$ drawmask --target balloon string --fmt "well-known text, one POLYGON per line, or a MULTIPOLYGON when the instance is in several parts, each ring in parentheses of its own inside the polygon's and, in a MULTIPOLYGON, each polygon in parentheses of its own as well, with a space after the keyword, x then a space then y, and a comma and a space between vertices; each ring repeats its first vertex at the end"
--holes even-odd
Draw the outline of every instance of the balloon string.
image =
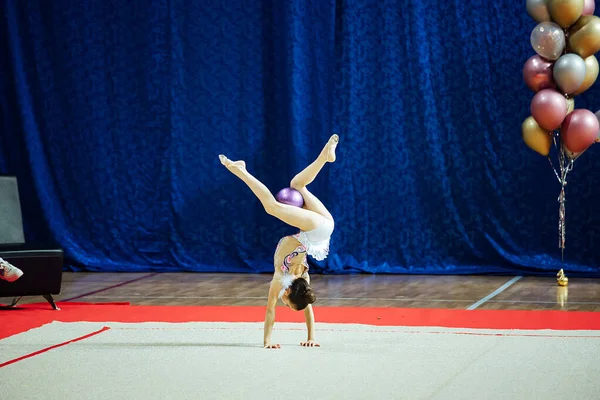
MULTIPOLYGON (((560 156, 560 151, 559 146, 557 142, 557 137, 559 137, 559 135, 558 131, 553 131, 552 134, 552 139, 554 147, 556 150, 558 155, 557 157, 560 164, 562 160, 560 156)), ((547 157, 547 158, 556 177, 559 183, 563 183, 560 175, 554 165, 551 158, 550 153, 547 157)), ((562 164, 560 169, 562 174, 563 171, 562 164)))
POLYGON ((560 171, 560 175, 554 167, 552 160, 548 157, 551 165, 559 182, 561 185, 561 190, 558 198, 559 204, 559 219, 558 223, 559 237, 559 247, 561 250, 561 264, 564 268, 564 252, 566 241, 566 193, 565 188, 567 184, 566 177, 572 171, 574 164, 574 160, 566 157, 565 150, 559 135, 553 137, 556 148, 557 146, 560 171), (557 136, 558 138, 558 144, 557 141, 557 136))
POLYGON ((561 179, 556 169, 553 164, 551 159, 549 155, 548 157, 548 160, 552 168, 559 183, 561 183, 561 179))
POLYGON ((559 246, 564 254, 565 243, 566 241, 566 218, 565 195, 565 190, 563 185, 559 199, 560 204, 559 209, 559 246))

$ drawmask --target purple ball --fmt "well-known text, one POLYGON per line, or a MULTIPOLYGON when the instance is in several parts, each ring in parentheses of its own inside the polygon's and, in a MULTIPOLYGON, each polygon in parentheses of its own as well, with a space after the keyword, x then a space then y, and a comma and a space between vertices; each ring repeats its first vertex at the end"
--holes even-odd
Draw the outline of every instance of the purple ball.
POLYGON ((277 193, 276 198, 278 202, 301 208, 302 208, 304 204, 304 200, 302 194, 298 191, 292 188, 284 188, 277 193))

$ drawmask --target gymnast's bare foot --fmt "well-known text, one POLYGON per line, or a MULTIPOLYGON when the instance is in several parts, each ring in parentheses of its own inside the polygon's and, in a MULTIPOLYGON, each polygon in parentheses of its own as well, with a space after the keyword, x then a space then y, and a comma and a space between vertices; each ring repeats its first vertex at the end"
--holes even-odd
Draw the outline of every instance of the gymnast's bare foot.
POLYGON ((235 162, 228 159, 228 158, 221 154, 219 158, 221 162, 228 170, 237 175, 238 173, 247 171, 246 170, 246 166, 245 162, 241 160, 239 161, 235 161, 235 162))
POLYGON ((336 133, 330 137, 330 138, 323 150, 323 152, 326 156, 327 161, 330 162, 335 162, 336 158, 336 154, 335 152, 337 145, 339 141, 339 137, 336 133))

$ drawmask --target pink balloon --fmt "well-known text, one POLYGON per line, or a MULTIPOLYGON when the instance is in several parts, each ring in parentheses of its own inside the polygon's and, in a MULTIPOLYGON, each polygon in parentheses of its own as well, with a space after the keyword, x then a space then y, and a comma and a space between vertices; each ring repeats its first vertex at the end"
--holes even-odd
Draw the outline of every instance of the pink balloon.
MULTIPOLYGON (((600 110, 598 110, 595 114, 595 115, 599 122, 599 127, 600 125, 600 110)), ((600 130, 599 128, 598 137, 596 139, 596 143, 600 142, 600 130)))
POLYGON ((532 99, 530 108, 531 114, 539 125, 543 128, 550 131, 558 128, 564 120, 568 110, 567 102, 564 96, 552 89, 543 89, 536 94, 532 99))
POLYGON ((528 87, 534 92, 538 92, 541 90, 549 88, 556 88, 556 84, 553 77, 553 73, 552 69, 553 63, 544 59, 538 55, 536 55, 529 58, 524 65, 523 70, 523 78, 528 87))
POLYGON ((582 15, 593 15, 595 10, 595 0, 584 0, 584 6, 583 10, 582 15))
POLYGON ((595 115, 590 111, 583 109, 578 109, 570 113, 565 119, 561 128, 561 137, 566 148, 572 152, 577 153, 584 151, 591 145, 593 144, 598 136, 600 125, 595 115))

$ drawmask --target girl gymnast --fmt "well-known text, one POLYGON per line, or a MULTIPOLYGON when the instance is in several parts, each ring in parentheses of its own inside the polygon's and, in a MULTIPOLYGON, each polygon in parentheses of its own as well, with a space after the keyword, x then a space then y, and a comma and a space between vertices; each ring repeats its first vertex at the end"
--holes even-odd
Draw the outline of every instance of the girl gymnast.
POLYGON ((267 213, 300 230, 297 234, 283 237, 279 242, 274 255, 274 274, 270 285, 264 327, 264 348, 277 349, 281 346, 270 341, 275 318, 275 308, 278 298, 290 309, 297 311, 304 310, 308 334, 307 340, 300 343, 304 347, 319 347, 314 338, 314 317, 312 305, 317 299, 310 285, 310 278, 308 273, 307 254, 318 260, 326 259, 329 251, 329 241, 334 229, 334 219, 319 199, 308 191, 307 187, 316 177, 325 164, 336 160, 335 150, 339 140, 338 135, 332 135, 315 161, 294 177, 289 186, 300 192, 304 199, 303 209, 278 202, 265 185, 248 172, 244 161, 232 161, 223 155, 219 155, 220 162, 232 173, 243 181, 259 199, 267 213))

